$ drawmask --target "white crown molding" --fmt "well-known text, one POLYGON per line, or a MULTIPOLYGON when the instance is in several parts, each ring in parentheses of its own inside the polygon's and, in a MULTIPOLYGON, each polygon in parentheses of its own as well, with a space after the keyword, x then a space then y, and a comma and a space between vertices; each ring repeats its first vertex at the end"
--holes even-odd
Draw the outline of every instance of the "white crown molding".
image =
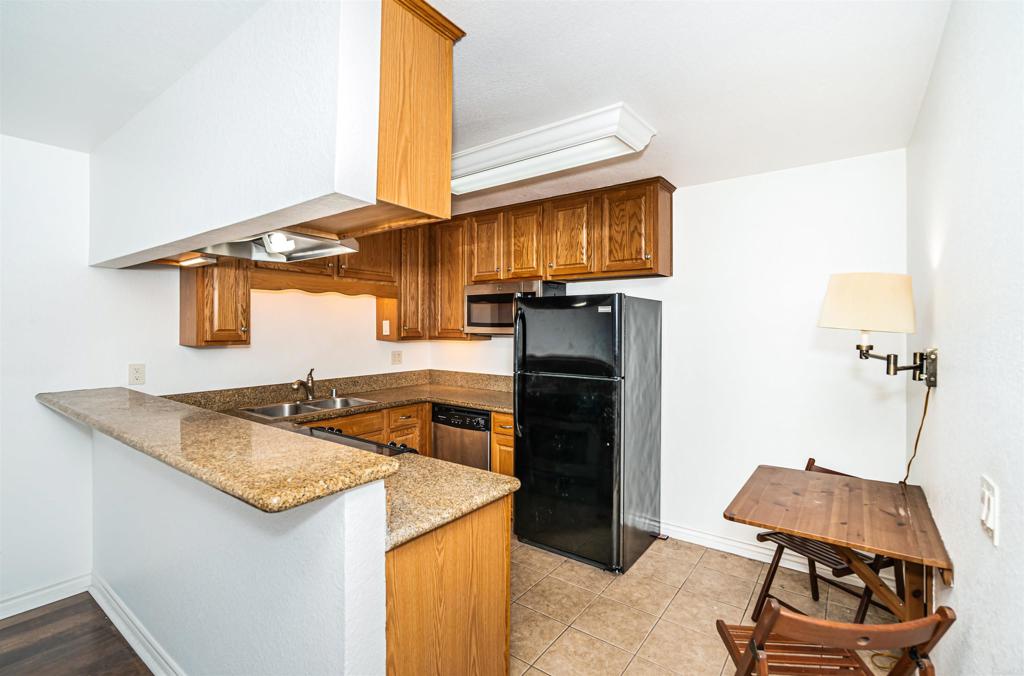
MULTIPOLYGON (((581 166, 570 162, 584 160, 588 163, 643 150, 657 132, 622 101, 590 112, 506 137, 455 153, 452 157, 453 193, 459 180, 485 172, 492 172, 492 176, 505 182, 527 178, 570 166, 581 166), (588 152, 575 151, 574 159, 552 157, 558 153, 574 153, 573 149, 606 139, 617 139, 618 143, 595 144, 595 150, 588 152), (549 156, 549 162, 537 161, 544 156, 549 156), (525 163, 521 170, 514 165, 525 163), (555 167, 545 171, 545 165, 555 167)), ((463 181, 463 186, 471 182, 463 181)))

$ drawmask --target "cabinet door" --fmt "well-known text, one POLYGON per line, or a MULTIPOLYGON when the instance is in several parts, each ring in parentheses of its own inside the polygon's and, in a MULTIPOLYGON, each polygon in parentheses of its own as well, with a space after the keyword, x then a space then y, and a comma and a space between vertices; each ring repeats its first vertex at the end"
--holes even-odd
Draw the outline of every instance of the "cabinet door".
POLYGON ((546 235, 545 250, 548 277, 554 278, 592 273, 595 269, 594 242, 594 227, 595 223, 593 199, 589 196, 553 200, 546 203, 545 226, 546 235))
POLYGON ((509 209, 505 214, 503 256, 504 269, 503 278, 508 279, 533 278, 543 276, 542 249, 543 205, 529 206, 509 209))
POLYGON ((283 271, 330 276, 334 276, 338 259, 337 255, 305 261, 289 263, 281 263, 258 261, 254 261, 254 267, 264 269, 269 269, 283 271))
POLYGON ((420 437, 420 428, 415 426, 394 431, 389 434, 388 439, 386 443, 393 442, 398 445, 403 444, 411 448, 417 449, 421 446, 420 437))
POLYGON ((249 295, 250 291, 249 275, 251 268, 251 261, 225 257, 220 257, 216 264, 198 268, 180 268, 180 344, 195 347, 249 343, 250 317, 249 295))
POLYGON ((458 219, 434 225, 432 246, 433 300, 433 319, 431 329, 431 337, 440 338, 464 338, 463 328, 464 314, 463 308, 464 290, 466 282, 466 219, 458 219))
POLYGON ((644 271, 653 269, 654 225, 654 186, 645 185, 605 192, 601 194, 602 234, 601 272, 644 271))
POLYGON ((428 233, 426 225, 401 230, 401 278, 399 290, 399 318, 400 326, 399 337, 404 338, 424 338, 427 334, 427 319, 429 315, 429 298, 427 294, 428 256, 428 233))
POLYGON ((469 237, 469 251, 470 278, 472 282, 483 282, 502 279, 502 212, 492 212, 472 216, 468 221, 469 237))
POLYGON ((357 238, 360 249, 358 253, 348 254, 339 257, 338 277, 342 277, 384 282, 397 284, 400 264, 400 231, 389 231, 378 234, 357 238))
POLYGON ((514 456, 513 416, 506 414, 492 413, 491 459, 491 471, 510 476, 515 476, 514 456))

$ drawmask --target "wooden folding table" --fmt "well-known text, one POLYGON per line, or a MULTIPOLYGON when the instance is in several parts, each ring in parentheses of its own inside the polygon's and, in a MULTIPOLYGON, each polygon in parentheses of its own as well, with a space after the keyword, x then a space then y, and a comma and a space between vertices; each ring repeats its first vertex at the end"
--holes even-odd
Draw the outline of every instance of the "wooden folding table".
POLYGON ((923 617, 934 610, 933 593, 935 572, 949 586, 953 582, 953 567, 920 486, 869 480, 852 477, 761 465, 754 472, 723 513, 727 520, 823 542, 831 545, 872 592, 902 621, 923 617), (901 599, 853 550, 887 556, 904 561, 906 594, 901 599))

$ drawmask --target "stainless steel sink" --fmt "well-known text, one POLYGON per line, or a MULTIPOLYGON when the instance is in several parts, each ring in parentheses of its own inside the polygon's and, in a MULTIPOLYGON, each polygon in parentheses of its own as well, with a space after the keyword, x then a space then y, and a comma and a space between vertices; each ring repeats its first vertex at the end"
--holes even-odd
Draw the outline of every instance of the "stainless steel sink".
POLYGON ((318 410, 327 410, 349 408, 369 404, 376 403, 376 401, 357 398, 343 397, 330 398, 305 402, 305 405, 314 407, 318 410))
POLYGON ((328 410, 336 410, 377 403, 371 400, 345 397, 337 397, 308 401, 300 401, 240 409, 254 415, 267 418, 275 419, 328 410))
POLYGON ((303 402, 292 402, 258 407, 246 408, 241 410, 259 416, 269 418, 280 418, 315 412, 322 409, 303 402))

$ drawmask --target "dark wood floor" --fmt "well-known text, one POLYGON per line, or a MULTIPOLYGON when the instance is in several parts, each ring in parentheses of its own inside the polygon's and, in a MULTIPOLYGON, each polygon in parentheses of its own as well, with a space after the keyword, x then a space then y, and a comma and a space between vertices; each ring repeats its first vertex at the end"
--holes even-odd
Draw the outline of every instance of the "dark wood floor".
POLYGON ((0 621, 0 675, 62 675, 79 674, 121 676, 147 675, 151 673, 88 593, 82 593, 0 621))

